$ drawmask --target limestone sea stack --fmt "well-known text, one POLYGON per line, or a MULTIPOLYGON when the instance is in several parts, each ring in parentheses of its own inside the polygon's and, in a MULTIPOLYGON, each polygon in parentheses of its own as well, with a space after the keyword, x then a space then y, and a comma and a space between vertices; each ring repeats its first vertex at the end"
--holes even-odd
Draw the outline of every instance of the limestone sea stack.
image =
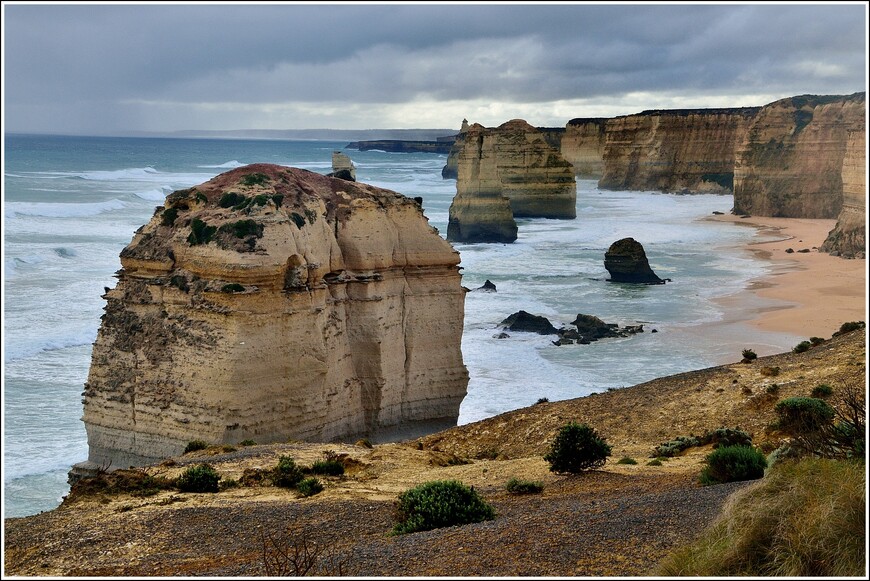
POLYGON ((445 166, 442 169, 442 179, 457 179, 458 175, 458 158, 464 144, 464 138, 469 126, 467 119, 463 119, 460 130, 450 148, 445 166))
POLYGON ((866 144, 865 129, 863 125, 859 130, 850 132, 847 141, 842 173, 843 195, 843 205, 836 225, 819 250, 848 258, 866 258, 866 144))
POLYGON ((611 277, 610 282, 620 282, 650 284, 665 284, 665 280, 658 277, 651 268, 642 245, 632 238, 624 238, 613 243, 605 253, 604 264, 611 277))
POLYGON ((572 164, 576 176, 589 178, 593 177, 600 178, 604 172, 604 153, 607 118, 576 118, 571 120, 566 124, 565 131, 560 144, 560 150, 563 157, 572 164))
POLYGON ((454 426, 469 378, 460 351, 465 299, 458 269, 459 255, 429 224, 418 203, 395 192, 293 168, 258 163, 233 170, 196 187, 172 193, 122 252, 118 284, 104 295, 107 302, 96 342, 83 400, 90 466, 128 467, 179 454, 191 440, 230 444, 249 439, 262 443, 294 439, 328 441, 366 436, 377 441, 454 426))
POLYGON ((837 218, 843 206, 843 170, 849 136, 865 128, 865 92, 846 96, 829 95, 825 96, 803 95, 780 100, 763 107, 749 127, 737 151, 734 174, 734 213, 779 217, 812 218, 837 218))
POLYGON ((510 201, 503 195, 494 143, 495 137, 479 124, 472 124, 462 134, 463 146, 457 156, 457 192, 449 209, 447 240, 454 242, 483 243, 510 243, 516 240, 518 230, 513 214, 510 201))
POLYGON ((356 181, 356 176, 355 167, 350 157, 345 154, 338 151, 333 151, 332 158, 332 173, 327 174, 332 177, 336 177, 350 181, 356 181))

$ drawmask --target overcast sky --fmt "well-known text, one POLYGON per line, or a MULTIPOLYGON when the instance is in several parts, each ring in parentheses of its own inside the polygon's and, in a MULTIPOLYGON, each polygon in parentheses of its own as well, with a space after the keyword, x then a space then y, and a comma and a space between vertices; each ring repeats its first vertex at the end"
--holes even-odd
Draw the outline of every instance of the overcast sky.
POLYGON ((334 4, 304 5, 157 4, 125 5, 29 5, 3 3, 4 123, 5 131, 104 134, 131 130, 364 128, 458 128, 463 118, 492 127, 517 117, 539 126, 563 126, 570 118, 622 115, 647 109, 755 106, 798 94, 847 94, 866 89, 867 4, 604 5, 334 4))

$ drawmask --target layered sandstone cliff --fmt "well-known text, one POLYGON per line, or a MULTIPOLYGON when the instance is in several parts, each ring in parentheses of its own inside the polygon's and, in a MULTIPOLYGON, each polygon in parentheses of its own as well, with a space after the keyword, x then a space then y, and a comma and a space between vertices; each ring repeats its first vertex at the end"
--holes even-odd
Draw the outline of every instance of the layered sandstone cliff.
POLYGON ((465 134, 469 127, 467 119, 463 119, 459 133, 456 136, 450 148, 445 166, 442 169, 442 179, 457 179, 458 173, 458 161, 459 155, 464 145, 465 134))
POLYGON ((601 177, 604 173, 604 153, 607 118, 577 118, 571 120, 567 123, 561 140, 560 149, 563 157, 573 165, 576 177, 601 177))
POLYGON ((94 350, 83 402, 91 465, 124 467, 178 454, 194 438, 214 443, 235 443, 249 438, 260 443, 297 439, 325 441, 364 435, 376 440, 455 424, 468 379, 460 350, 464 308, 457 253, 429 224, 417 203, 394 192, 292 168, 260 164, 229 171, 195 188, 174 192, 122 252, 117 286, 105 295, 107 303, 94 350))
POLYGON ((639 114, 613 118, 606 123, 604 153, 604 173, 598 184, 600 188, 615 190, 652 190, 664 192, 731 194, 734 178, 735 147, 759 108, 735 108, 726 109, 661 110, 647 111, 639 114))
POLYGON ((509 200, 502 193, 502 183, 499 176, 498 159, 495 150, 496 136, 477 123, 469 127, 463 124, 462 145, 456 157, 457 173, 457 192, 449 209, 447 239, 456 242, 480 242, 509 243, 516 240, 518 231, 509 200))
POLYGON ((850 132, 847 138, 842 172, 843 204, 837 223, 822 246, 821 251, 849 258, 864 258, 866 254, 866 143, 865 128, 861 126, 859 130, 850 132))
POLYGON ((780 217, 821 218, 836 218, 843 207, 843 171, 848 135, 864 128, 865 93, 858 93, 848 96, 799 96, 780 100, 765 106, 754 118, 738 148, 734 176, 735 212, 780 217))

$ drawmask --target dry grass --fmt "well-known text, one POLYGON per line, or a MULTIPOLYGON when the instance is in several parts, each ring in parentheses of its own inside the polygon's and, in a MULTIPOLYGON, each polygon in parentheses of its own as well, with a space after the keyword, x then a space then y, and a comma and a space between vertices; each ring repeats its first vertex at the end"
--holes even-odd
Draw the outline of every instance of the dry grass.
POLYGON ((674 553, 660 565, 658 573, 665 576, 865 576, 865 464, 861 462, 820 459, 806 459, 776 464, 761 482, 736 494, 731 498, 718 519, 697 542, 674 553))

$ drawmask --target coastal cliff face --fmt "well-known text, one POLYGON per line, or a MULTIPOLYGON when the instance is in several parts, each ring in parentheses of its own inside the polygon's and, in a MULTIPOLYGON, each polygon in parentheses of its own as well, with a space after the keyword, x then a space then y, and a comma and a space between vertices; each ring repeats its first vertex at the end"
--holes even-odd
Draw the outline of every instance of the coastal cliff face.
POLYGON ((762 108, 749 127, 737 151, 734 175, 735 213, 780 217, 819 218, 837 218, 843 206, 843 175, 848 136, 864 127, 865 93, 859 93, 849 96, 798 96, 777 101, 762 108))
POLYGON ((859 130, 850 132, 847 139, 842 172, 843 196, 843 205, 836 225, 820 249, 823 251, 849 258, 866 258, 866 142, 865 129, 863 125, 859 130))
POLYGON ((458 159, 464 145, 465 134, 469 127, 467 119, 463 119, 459 133, 456 136, 449 150, 447 160, 442 170, 442 179, 457 179, 458 173, 458 159))
POLYGON ((179 454, 191 439, 215 443, 235 443, 249 438, 261 443, 294 439, 325 441, 362 435, 378 440, 455 424, 468 379, 460 350, 465 294, 460 284, 459 255, 428 223, 417 203, 395 192, 276 165, 258 164, 235 169, 192 189, 174 192, 122 252, 117 286, 106 294, 107 305, 96 342, 83 402, 91 465, 125 467, 179 454))
POLYGON ((604 173, 604 155, 606 118, 577 118, 567 122, 560 146, 560 150, 564 158, 572 164, 576 177, 601 177, 604 173))
POLYGON ((733 186, 736 143, 741 139, 758 108, 659 110, 610 119, 606 122, 604 152, 604 172, 598 184, 600 188, 614 190, 650 190, 669 192, 731 194, 733 186))
POLYGON ((463 126, 462 140, 463 144, 456 158, 458 176, 457 181, 457 192, 450 206, 447 239, 456 242, 482 242, 509 243, 516 240, 518 230, 508 198, 502 195, 502 185, 499 175, 498 161, 495 150, 496 137, 478 123, 469 127, 463 126))

